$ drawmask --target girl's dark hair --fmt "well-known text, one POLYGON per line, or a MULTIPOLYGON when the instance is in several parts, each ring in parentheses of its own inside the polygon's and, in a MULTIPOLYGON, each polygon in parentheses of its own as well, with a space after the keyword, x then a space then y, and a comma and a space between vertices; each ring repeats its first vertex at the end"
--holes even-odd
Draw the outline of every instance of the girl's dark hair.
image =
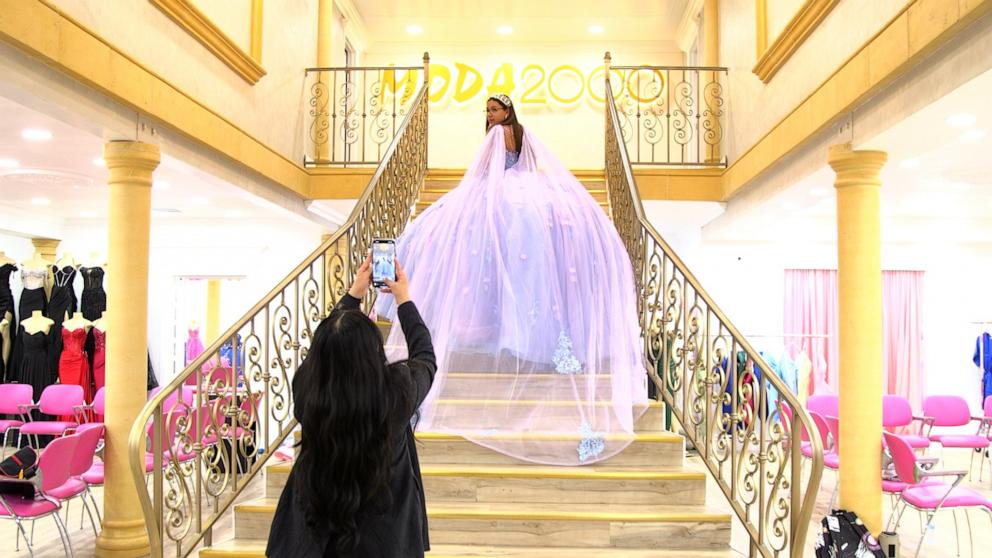
POLYGON ((359 310, 337 311, 318 325, 308 354, 297 372, 300 376, 294 386, 298 417, 302 427, 302 437, 294 469, 295 494, 302 508, 307 526, 314 532, 331 531, 340 555, 352 552, 359 543, 358 527, 363 517, 383 512, 391 506, 389 473, 393 458, 393 445, 413 413, 409 386, 403 384, 406 375, 389 373, 384 352, 382 335, 376 325, 359 310))
MULTIPOLYGON (((503 122, 492 125, 508 125, 512 127, 514 138, 514 145, 519 153, 522 149, 523 133, 524 129, 518 121, 514 106, 506 104, 496 97, 489 97, 486 101, 494 101, 504 108, 508 110, 508 116, 503 122)), ((488 133, 491 127, 486 119, 486 132, 488 133)))

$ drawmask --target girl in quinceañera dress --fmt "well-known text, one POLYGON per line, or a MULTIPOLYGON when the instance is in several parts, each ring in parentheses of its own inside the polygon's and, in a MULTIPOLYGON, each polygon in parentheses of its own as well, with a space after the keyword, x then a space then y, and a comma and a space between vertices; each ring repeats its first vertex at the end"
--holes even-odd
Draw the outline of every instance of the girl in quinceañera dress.
MULTIPOLYGON (((527 461, 563 465, 580 465, 598 462, 619 452, 631 442, 636 414, 645 409, 647 390, 631 263, 614 225, 588 191, 537 138, 518 123, 511 99, 497 94, 487 101, 487 135, 482 147, 460 184, 412 221, 397 241, 397 258, 406 268, 412 292, 434 340, 439 370, 431 394, 422 406, 418 429, 457 433, 479 444, 527 461)), ((405 358, 401 328, 393 327, 386 344, 390 360, 405 358)), ((393 297, 383 294, 377 306, 380 316, 395 317, 393 297)))

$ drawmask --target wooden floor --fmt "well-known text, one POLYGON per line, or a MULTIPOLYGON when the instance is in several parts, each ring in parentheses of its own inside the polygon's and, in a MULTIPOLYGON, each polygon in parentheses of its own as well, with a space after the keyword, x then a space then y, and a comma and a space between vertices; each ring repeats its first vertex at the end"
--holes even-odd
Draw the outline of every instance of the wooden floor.
MULTIPOLYGON (((935 527, 928 536, 920 555, 929 558, 950 558, 956 556, 954 523, 951 512, 939 514, 935 527)), ((80 530, 80 503, 75 501, 70 504, 70 533, 76 558, 89 558, 94 556, 94 537, 87 519, 80 530)), ((748 538, 743 528, 735 523, 730 550, 724 551, 653 553, 644 557, 662 557, 735 558, 747 555, 748 538)), ((64 556, 53 518, 47 518, 39 521, 35 529, 35 556, 39 558, 54 558, 64 556)), ((971 524, 974 529, 975 556, 986 556, 987 552, 979 549, 992 547, 992 527, 989 516, 979 511, 971 511, 971 524)), ((820 520, 827 511, 835 479, 833 472, 826 472, 810 531, 811 535, 805 556, 813 558, 812 541, 820 520)), ((16 529, 12 521, 2 521, 0 525, 0 556, 18 558, 29 556, 22 540, 19 551, 14 551, 16 529)), ((907 512, 900 530, 902 541, 902 556, 911 556, 919 535, 919 524, 915 513, 907 512)), ((969 454, 963 450, 949 451, 944 454, 944 469, 967 469, 969 454)), ((964 483, 992 499, 992 478, 986 465, 982 482, 979 481, 977 467, 973 479, 964 483)), ((241 499, 248 500, 260 497, 264 491, 264 479, 258 478, 247 488, 241 499)), ((215 540, 224 540, 233 537, 233 521, 226 517, 215 531, 215 540)), ((714 509, 722 507, 729 512, 730 508, 721 501, 719 489, 710 480, 708 501, 714 509)), ((967 524, 959 514, 962 546, 960 556, 971 556, 968 544, 967 524)), ((452 547, 437 548, 428 556, 441 557, 455 553, 452 547)), ((518 556, 546 557, 545 551, 535 550, 518 556)), ((613 558, 600 548, 588 556, 613 558)), ((96 497, 102 508, 102 489, 96 488, 96 497)), ((702 464, 694 457, 688 460, 702 470, 702 464)), ((635 557, 626 552, 617 555, 635 557)), ((500 556, 480 553, 479 556, 500 556)), ((886 515, 890 508, 886 505, 886 515)))

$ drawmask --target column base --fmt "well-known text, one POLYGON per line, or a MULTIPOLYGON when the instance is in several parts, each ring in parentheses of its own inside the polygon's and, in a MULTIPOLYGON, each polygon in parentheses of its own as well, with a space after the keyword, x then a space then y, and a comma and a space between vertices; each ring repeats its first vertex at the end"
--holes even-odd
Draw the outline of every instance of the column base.
POLYGON ((723 161, 722 157, 708 157, 703 161, 707 164, 721 164, 723 161))
POLYGON ((150 544, 146 524, 143 519, 124 521, 109 521, 105 519, 103 523, 101 532, 96 540, 95 549, 95 556, 99 558, 136 558, 150 555, 150 544))

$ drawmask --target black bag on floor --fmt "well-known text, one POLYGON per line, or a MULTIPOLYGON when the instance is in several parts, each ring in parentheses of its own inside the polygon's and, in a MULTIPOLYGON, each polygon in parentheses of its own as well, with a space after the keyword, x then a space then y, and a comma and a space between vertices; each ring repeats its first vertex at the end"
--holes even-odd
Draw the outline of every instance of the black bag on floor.
POLYGON ((821 521, 821 530, 815 542, 815 558, 885 558, 880 546, 875 538, 871 535, 855 513, 842 510, 835 510, 821 521))
POLYGON ((32 447, 24 447, 0 462, 0 494, 15 496, 27 499, 31 499, 35 496, 37 488, 40 486, 41 476, 38 469, 38 454, 32 447))

